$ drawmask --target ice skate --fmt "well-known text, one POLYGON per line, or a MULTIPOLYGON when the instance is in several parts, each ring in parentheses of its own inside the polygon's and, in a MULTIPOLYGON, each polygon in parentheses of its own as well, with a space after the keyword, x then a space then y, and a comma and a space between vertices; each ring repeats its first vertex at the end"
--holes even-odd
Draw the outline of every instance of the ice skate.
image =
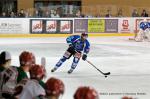
POLYGON ((73 71, 73 69, 69 69, 71 70, 68 70, 68 74, 71 74, 73 71))

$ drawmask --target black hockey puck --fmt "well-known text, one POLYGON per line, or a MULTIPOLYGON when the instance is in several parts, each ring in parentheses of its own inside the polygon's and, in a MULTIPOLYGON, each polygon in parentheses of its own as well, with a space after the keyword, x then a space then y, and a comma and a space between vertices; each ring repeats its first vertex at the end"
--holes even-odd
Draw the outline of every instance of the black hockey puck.
POLYGON ((106 74, 105 77, 106 78, 107 78, 106 74))

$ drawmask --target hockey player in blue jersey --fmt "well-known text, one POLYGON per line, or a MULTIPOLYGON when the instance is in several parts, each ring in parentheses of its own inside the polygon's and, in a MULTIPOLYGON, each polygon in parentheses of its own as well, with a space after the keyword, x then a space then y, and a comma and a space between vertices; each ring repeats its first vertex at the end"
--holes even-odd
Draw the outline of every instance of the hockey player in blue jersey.
POLYGON ((74 57, 73 60, 70 70, 68 72, 69 74, 73 72, 73 71, 76 67, 81 57, 83 57, 81 58, 85 61, 87 57, 87 55, 89 52, 90 48, 90 44, 88 40, 87 41, 88 34, 86 33, 82 33, 80 37, 80 35, 74 35, 67 37, 66 42, 67 42, 69 46, 68 48, 61 59, 59 60, 55 66, 51 71, 51 72, 55 72, 62 64, 63 63, 72 56, 74 57))
POLYGON ((150 21, 149 23, 146 19, 142 21, 139 26, 140 30, 139 31, 135 36, 135 41, 141 42, 142 41, 146 39, 148 39, 150 42, 150 21))

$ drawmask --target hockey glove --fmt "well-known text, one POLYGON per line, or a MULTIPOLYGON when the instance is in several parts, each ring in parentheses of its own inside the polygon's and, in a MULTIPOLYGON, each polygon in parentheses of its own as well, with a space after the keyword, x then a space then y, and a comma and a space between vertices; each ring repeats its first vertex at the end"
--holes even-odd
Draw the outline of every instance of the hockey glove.
POLYGON ((87 55, 85 54, 83 54, 82 59, 83 60, 85 61, 87 59, 87 55))

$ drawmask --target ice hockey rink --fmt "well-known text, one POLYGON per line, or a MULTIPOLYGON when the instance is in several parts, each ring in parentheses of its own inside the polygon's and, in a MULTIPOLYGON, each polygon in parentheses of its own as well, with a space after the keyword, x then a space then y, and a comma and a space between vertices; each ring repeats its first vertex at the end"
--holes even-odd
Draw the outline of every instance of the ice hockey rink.
POLYGON ((72 62, 72 58, 64 63, 56 72, 52 73, 50 71, 55 65, 58 60, 60 59, 67 48, 68 47, 65 41, 66 38, 64 37, 31 38, 0 38, 0 51, 8 50, 12 55, 12 65, 19 65, 18 57, 21 52, 25 50, 31 51, 35 54, 36 58, 36 62, 40 64, 40 57, 46 57, 46 63, 47 77, 44 81, 50 77, 56 77, 62 79, 65 85, 65 92, 62 99, 73 99, 73 95, 75 91, 78 87, 83 85, 88 86, 92 86, 98 91, 100 99, 121 99, 122 96, 131 96, 136 99, 149 99, 150 95, 150 42, 139 42, 129 41, 127 36, 120 36, 116 37, 88 37, 91 44, 91 49, 87 59, 95 65, 101 70, 105 72, 111 72, 111 75, 106 78, 101 74, 98 71, 85 61, 80 60, 79 64, 72 74, 67 74, 67 72, 70 68, 72 62))

